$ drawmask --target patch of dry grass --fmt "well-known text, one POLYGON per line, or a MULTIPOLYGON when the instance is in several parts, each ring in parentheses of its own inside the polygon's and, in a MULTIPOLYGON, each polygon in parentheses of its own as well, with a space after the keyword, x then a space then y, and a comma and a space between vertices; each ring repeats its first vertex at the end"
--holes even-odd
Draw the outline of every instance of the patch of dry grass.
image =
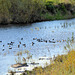
POLYGON ((71 51, 66 55, 60 55, 62 56, 59 55, 57 56, 53 63, 48 66, 44 68, 41 67, 37 68, 34 69, 33 72, 29 73, 29 75, 75 75, 75 51, 73 50, 71 51))

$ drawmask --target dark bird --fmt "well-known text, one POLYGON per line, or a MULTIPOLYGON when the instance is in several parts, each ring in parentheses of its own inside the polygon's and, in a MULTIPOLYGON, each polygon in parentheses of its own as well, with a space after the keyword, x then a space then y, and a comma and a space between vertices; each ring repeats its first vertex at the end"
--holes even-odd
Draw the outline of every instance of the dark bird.
POLYGON ((8 48, 11 49, 12 49, 12 47, 8 48))
POLYGON ((3 47, 5 46, 4 44, 3 47))
POLYGON ((20 42, 19 42, 20 44, 22 43, 20 42))
POLYGON ((21 45, 18 45, 18 49, 20 46, 21 45))
POLYGON ((1 40, 0 43, 2 42, 1 40))
POLYGON ((32 42, 32 47, 34 44, 34 42, 32 42))
POLYGON ((23 38, 20 39, 23 40, 23 38))
POLYGON ((2 49, 3 52, 5 49, 2 49))
POLYGON ((24 47, 26 47, 26 44, 23 44, 24 47))

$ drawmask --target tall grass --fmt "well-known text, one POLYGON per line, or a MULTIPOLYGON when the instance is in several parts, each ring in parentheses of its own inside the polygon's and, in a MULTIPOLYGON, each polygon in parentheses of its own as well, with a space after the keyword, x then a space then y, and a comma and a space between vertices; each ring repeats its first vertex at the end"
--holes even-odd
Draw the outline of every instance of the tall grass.
POLYGON ((53 63, 52 63, 48 66, 44 68, 40 67, 39 68, 35 68, 32 72, 28 72, 28 75, 75 75, 75 50, 71 50, 67 55, 60 55, 62 56, 59 55, 57 56, 53 63))

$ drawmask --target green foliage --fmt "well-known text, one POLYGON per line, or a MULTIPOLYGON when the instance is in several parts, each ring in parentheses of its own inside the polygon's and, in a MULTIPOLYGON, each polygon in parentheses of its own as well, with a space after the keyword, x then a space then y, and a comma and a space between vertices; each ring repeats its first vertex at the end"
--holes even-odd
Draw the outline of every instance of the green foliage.
POLYGON ((50 12, 54 14, 55 13, 54 9, 55 11, 55 7, 52 1, 48 1, 46 4, 46 9, 50 12))
POLYGON ((11 9, 12 17, 13 21, 17 23, 19 22, 23 23, 21 22, 25 23, 28 22, 26 23, 31 22, 41 19, 40 18, 40 12, 41 14, 44 8, 44 3, 40 1, 42 0, 36 0, 38 1, 34 0, 35 1, 31 0, 15 0, 13 3, 13 0, 11 0, 12 8, 11 9))
POLYGON ((59 4, 59 8, 58 9, 62 11, 64 12, 62 13, 66 13, 66 11, 67 11, 64 3, 59 3, 58 6, 59 4))
POLYGON ((71 4, 60 3, 62 2, 59 0, 57 4, 56 1, 57 3, 57 0, 53 1, 55 0, 46 0, 48 1, 44 0, 13 0, 15 1, 11 0, 0 0, 0 24, 3 23, 3 24, 12 23, 26 23, 38 21, 44 20, 48 20, 61 19, 68 18, 70 14, 70 17, 75 17, 75 10, 74 10, 75 8, 74 5, 73 8, 71 4), (65 15, 65 17, 62 16, 65 15), (68 7, 69 5, 69 9, 68 7))
POLYGON ((10 0, 0 0, 0 23, 4 23, 2 22, 6 23, 10 22, 10 15, 9 11, 11 7, 11 5, 10 0))
POLYGON ((51 1, 55 3, 55 4, 64 3, 68 3, 75 4, 75 0, 46 0, 46 2, 49 1, 51 1))
POLYGON ((52 14, 51 16, 51 12, 50 14, 49 12, 41 15, 45 20, 54 20, 54 16, 52 14))

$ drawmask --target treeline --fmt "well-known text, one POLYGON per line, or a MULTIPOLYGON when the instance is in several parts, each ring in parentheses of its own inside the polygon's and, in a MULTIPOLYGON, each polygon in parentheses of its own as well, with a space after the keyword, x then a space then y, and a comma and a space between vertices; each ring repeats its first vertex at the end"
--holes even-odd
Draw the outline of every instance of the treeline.
POLYGON ((15 23, 27 23, 32 22, 45 20, 49 20, 60 19, 60 16, 62 19, 63 15, 70 14, 70 19, 72 16, 75 17, 75 6, 74 6, 70 4, 61 3, 57 5, 55 4, 53 3, 55 2, 43 0, 0 0, 0 24, 4 24, 15 23))

